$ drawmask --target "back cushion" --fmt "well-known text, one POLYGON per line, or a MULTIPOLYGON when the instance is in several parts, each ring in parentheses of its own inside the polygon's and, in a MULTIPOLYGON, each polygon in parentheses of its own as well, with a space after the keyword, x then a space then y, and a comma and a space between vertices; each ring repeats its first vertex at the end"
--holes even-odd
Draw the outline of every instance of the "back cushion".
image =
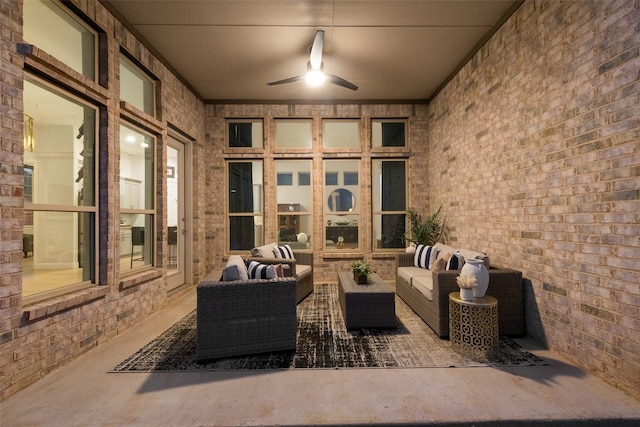
POLYGON ((446 270, 460 270, 465 263, 464 257, 460 254, 458 253, 454 253, 449 259, 446 264, 446 270))
POLYGON ((273 242, 275 243, 272 243, 257 247, 254 247, 251 251, 252 256, 256 257, 269 258, 274 258, 274 250, 278 247, 277 243, 273 242))
POLYGON ((417 245, 416 250, 414 256, 414 265, 420 268, 431 269, 434 263, 437 258, 438 253, 438 249, 432 246, 417 245))

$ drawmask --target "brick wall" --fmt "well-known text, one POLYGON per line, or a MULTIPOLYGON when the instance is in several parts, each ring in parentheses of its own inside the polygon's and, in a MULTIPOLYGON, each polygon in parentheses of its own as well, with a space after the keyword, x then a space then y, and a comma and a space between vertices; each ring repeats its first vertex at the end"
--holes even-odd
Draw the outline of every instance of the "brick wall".
MULTIPOLYGON (((408 118, 408 147, 406 155, 411 157, 408 163, 408 176, 419 176, 426 168, 427 106, 418 104, 334 105, 308 105, 264 104, 256 105, 230 104, 226 105, 208 105, 206 112, 206 129, 207 172, 205 180, 208 194, 226 195, 225 182, 225 158, 223 152, 226 142, 225 118, 263 118, 265 125, 265 156, 264 173, 265 177, 275 177, 274 157, 270 150, 275 146, 275 131, 274 118, 290 118, 313 119, 313 144, 318 147, 322 146, 321 124, 323 119, 334 118, 362 119, 361 140, 363 151, 354 158, 371 158, 370 141, 370 118, 408 118)), ((350 270, 350 263, 355 259, 366 259, 380 276, 391 281, 395 281, 395 253, 372 254, 370 203, 371 205, 370 186, 365 187, 361 181, 363 207, 359 221, 361 233, 361 254, 322 253, 324 240, 312 237, 314 256, 314 280, 318 283, 337 282, 336 270, 350 270)), ((206 217, 207 260, 208 265, 223 265, 226 245, 224 199, 212 196, 207 202, 206 217)), ((322 156, 316 148, 313 153, 299 156, 313 160, 314 224, 312 236, 324 236, 324 224, 321 220, 324 209, 322 156)), ((276 214, 269 206, 275 207, 273 179, 269 190, 267 178, 265 191, 272 191, 265 195, 265 242, 276 241, 276 214)), ((408 204, 422 211, 427 211, 427 198, 423 182, 409 180, 409 197, 408 204)), ((361 165, 360 176, 370 176, 371 172, 364 161, 361 165)), ((244 156, 251 159, 251 153, 244 156)))
MULTIPOLYGON (((119 278, 119 152, 118 125, 121 113, 134 118, 140 113, 119 104, 119 85, 118 81, 119 51, 121 45, 158 79, 160 112, 157 118, 140 116, 149 129, 155 130, 158 141, 158 164, 165 165, 167 136, 175 130, 186 139, 194 158, 201 158, 204 138, 204 104, 97 2, 74 1, 73 5, 102 29, 101 57, 109 59, 100 63, 101 80, 108 83, 104 86, 86 79, 36 47, 18 53, 18 43, 22 42, 22 0, 2 0, 0 11, 0 53, 2 65, 0 69, 0 113, 1 117, 0 144, 0 400, 33 383, 45 375, 138 323, 151 313, 180 296, 180 292, 167 297, 166 272, 161 267, 123 278, 119 278), (84 95, 101 107, 100 148, 100 225, 98 286, 27 306, 22 299, 22 275, 23 175, 22 94, 24 67, 28 67, 53 82, 58 82, 84 95)), ((193 283, 202 277, 207 267, 198 255, 204 251, 205 243, 194 231, 193 283)), ((158 173, 158 224, 166 224, 164 174, 158 173)), ((202 229, 203 200, 197 192, 193 198, 193 225, 198 231, 202 229)), ((156 265, 160 267, 166 262, 166 243, 160 233, 156 245, 156 265)), ((202 175, 203 164, 194 162, 193 176, 202 175)))
POLYGON ((445 206, 451 241, 487 252, 494 264, 521 270, 526 281, 526 331, 628 393, 640 397, 640 268, 640 197, 640 56, 639 1, 526 1, 508 21, 429 105, 429 202, 445 206))

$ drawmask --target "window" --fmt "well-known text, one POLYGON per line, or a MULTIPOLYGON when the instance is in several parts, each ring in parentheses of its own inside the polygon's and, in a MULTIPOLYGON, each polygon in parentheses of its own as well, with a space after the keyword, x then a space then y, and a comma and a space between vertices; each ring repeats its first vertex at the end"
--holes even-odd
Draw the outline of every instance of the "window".
POLYGON ((227 123, 228 131, 228 147, 233 148, 250 147, 259 148, 263 147, 263 124, 261 120, 242 120, 238 121, 234 120, 227 123))
POLYGON ((299 172, 298 175, 298 185, 301 186, 310 186, 310 172, 299 172))
POLYGON ((372 120, 372 147, 402 147, 406 146, 405 121, 395 120, 372 120))
POLYGON ((333 186, 338 185, 338 173, 336 172, 326 172, 325 175, 325 185, 331 185, 333 186))
MULTIPOLYGON (((312 220, 312 191, 308 188, 309 182, 302 184, 299 179, 298 185, 294 186, 290 184, 283 185, 278 178, 277 195, 278 227, 277 236, 279 244, 289 244, 295 249, 307 249, 310 245, 311 233, 313 229, 312 220)), ((303 175, 310 176, 311 160, 276 160, 277 176, 297 173, 299 177, 303 175)))
POLYGON ((155 116, 155 88, 154 81, 143 72, 125 57, 121 54, 120 61, 120 96, 121 100, 125 101, 142 111, 152 116, 155 116))
POLYGON ((324 211, 325 215, 325 249, 329 251, 334 250, 355 249, 359 248, 359 229, 358 225, 360 205, 359 185, 338 185, 337 176, 347 171, 356 174, 355 178, 357 183, 357 172, 351 172, 359 169, 359 160, 324 160, 325 178, 333 177, 331 180, 326 179, 325 184, 324 211))
POLYGON ((293 177, 292 173, 288 172, 289 173, 279 173, 281 172, 277 173, 277 185, 280 186, 292 186, 293 184, 293 177))
POLYGON ((372 180, 373 234, 375 249, 390 248, 405 248, 404 238, 406 225, 406 163, 402 160, 372 160, 372 180))
POLYGON ((311 120, 298 120, 294 121, 290 120, 278 120, 275 122, 276 126, 276 148, 282 148, 305 149, 311 148, 311 143, 312 139, 311 134, 312 124, 311 120))
POLYGON ((120 269, 122 273, 153 265, 155 205, 155 139, 130 125, 120 124, 120 269))
POLYGON ((97 44, 97 37, 96 33, 70 13, 57 2, 49 0, 30 0, 24 2, 24 18, 23 37, 25 41, 34 45, 53 56, 81 74, 92 80, 96 80, 97 44))
POLYGON ((323 139, 325 148, 360 148, 359 120, 323 120, 324 130, 323 139))
POLYGON ((231 161, 227 162, 228 190, 228 209, 229 231, 228 241, 230 251, 239 251, 248 250, 263 244, 263 208, 262 204, 263 184, 263 164, 259 159, 252 161, 231 161))
POLYGON ((344 185, 358 185, 358 172, 346 172, 345 170, 344 175, 344 185))
POLYGON ((97 152, 96 131, 97 109, 60 90, 53 88, 27 75, 24 84, 24 105, 26 128, 25 141, 31 137, 31 144, 24 151, 25 209, 23 247, 23 296, 30 296, 39 294, 44 297, 71 290, 70 287, 84 286, 95 281, 96 219, 97 166, 95 153, 97 152))

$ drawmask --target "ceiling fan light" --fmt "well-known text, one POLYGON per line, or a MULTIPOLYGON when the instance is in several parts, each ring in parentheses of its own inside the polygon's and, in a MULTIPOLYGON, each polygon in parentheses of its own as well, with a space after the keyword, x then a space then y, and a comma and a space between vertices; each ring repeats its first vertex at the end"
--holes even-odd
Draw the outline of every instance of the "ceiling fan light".
POLYGON ((307 83, 311 86, 318 86, 325 82, 326 78, 325 74, 321 71, 317 70, 309 70, 306 75, 305 78, 307 83))

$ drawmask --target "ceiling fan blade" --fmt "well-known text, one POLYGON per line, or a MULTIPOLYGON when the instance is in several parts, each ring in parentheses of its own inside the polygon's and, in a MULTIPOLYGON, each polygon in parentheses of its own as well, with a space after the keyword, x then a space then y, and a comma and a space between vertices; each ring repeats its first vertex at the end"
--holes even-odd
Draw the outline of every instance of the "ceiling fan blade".
POLYGON ((311 48, 310 57, 309 61, 313 70, 320 70, 322 62, 322 58, 324 38, 324 31, 319 29, 316 33, 313 44, 311 48))
POLYGON ((359 88, 356 85, 340 77, 333 75, 329 74, 325 74, 328 82, 337 85, 356 91, 359 88))
POLYGON ((297 76, 284 79, 272 82, 267 83, 267 85, 277 85, 291 83, 299 81, 304 79, 306 77, 302 75, 303 76, 297 76))

